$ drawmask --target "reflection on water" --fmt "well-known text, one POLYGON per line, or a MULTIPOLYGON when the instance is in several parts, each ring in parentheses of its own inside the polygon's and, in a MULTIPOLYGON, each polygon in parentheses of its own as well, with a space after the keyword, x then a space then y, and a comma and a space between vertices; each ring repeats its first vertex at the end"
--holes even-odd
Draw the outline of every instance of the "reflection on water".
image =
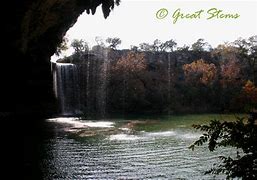
POLYGON ((114 140, 124 141, 129 140, 137 140, 141 138, 141 137, 135 135, 123 134, 114 134, 116 135, 111 135, 109 138, 109 140, 113 141, 114 140))
POLYGON ((55 118, 49 119, 46 121, 53 122, 54 122, 66 124, 70 125, 76 128, 93 127, 97 127, 101 128, 102 126, 102 128, 107 127, 105 128, 112 127, 113 127, 114 123, 113 122, 103 121, 94 121, 96 122, 90 121, 84 121, 79 119, 81 118, 67 117, 69 118, 65 117, 61 117, 59 118, 55 118))
MULTIPOLYGON (((168 130, 161 130, 148 132, 144 130, 136 130, 137 124, 131 127, 131 122, 109 121, 104 122, 84 121, 79 119, 69 118, 58 119, 50 119, 48 123, 50 123, 54 132, 55 132, 53 137, 45 139, 43 148, 41 149, 42 157, 40 164, 41 169, 43 172, 44 179, 195 179, 224 179, 224 176, 203 175, 205 171, 211 168, 212 164, 217 161, 217 155, 220 153, 229 153, 228 150, 224 150, 210 154, 206 147, 200 147, 195 151, 188 150, 188 146, 199 137, 199 133, 190 128, 183 126, 172 127, 168 130), (99 132, 103 134, 100 137, 99 132), (75 131, 68 131, 72 129, 75 131)), ((142 124, 140 121, 139 125, 144 127, 151 126, 151 122, 142 124)), ((160 121, 154 124, 163 123, 160 121)))

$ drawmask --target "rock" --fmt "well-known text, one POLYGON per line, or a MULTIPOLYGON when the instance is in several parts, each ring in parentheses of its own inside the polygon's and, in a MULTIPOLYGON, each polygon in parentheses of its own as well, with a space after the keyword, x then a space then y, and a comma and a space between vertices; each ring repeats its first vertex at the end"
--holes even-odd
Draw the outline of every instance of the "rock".
POLYGON ((67 30, 75 24, 79 15, 85 11, 94 14, 97 6, 102 5, 102 9, 105 17, 109 15, 111 9, 117 0, 98 0, 94 1, 82 0, 75 0, 71 1, 67 0, 27 0, 23 1, 12 1, 5 6, 9 11, 6 15, 2 24, 5 38, 3 53, 9 57, 2 62, 0 71, 1 83, 1 101, 0 112, 13 112, 19 116, 25 113, 24 117, 32 114, 38 116, 45 116, 50 115, 56 112, 56 106, 53 93, 52 80, 50 65, 50 57, 55 53, 57 45, 60 43, 67 30))

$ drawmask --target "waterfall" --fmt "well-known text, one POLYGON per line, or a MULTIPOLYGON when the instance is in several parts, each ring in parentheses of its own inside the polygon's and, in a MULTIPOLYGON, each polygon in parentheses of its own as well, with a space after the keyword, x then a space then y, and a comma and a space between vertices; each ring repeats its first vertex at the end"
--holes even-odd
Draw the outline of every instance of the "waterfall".
POLYGON ((86 99, 87 97, 86 106, 86 112, 88 116, 90 113, 90 106, 89 102, 90 92, 89 83, 90 85, 90 61, 87 61, 87 65, 86 70, 87 74, 86 72, 87 76, 86 74, 86 99))
POLYGON ((74 55, 67 59, 63 59, 56 62, 52 67, 53 78, 54 88, 55 95, 58 101, 61 115, 68 116, 83 115, 89 119, 101 118, 101 119, 105 118, 106 112, 106 102, 108 75, 109 70, 108 69, 109 63, 107 50, 103 50, 96 55, 94 54, 88 54, 74 55))
POLYGON ((57 87, 57 78, 56 65, 57 67, 56 62, 51 62, 51 70, 53 78, 53 89, 55 98, 57 99, 58 95, 57 92, 58 94, 57 90, 58 92, 57 87))
POLYGON ((106 114, 107 98, 107 86, 109 79, 109 66, 110 62, 109 61, 107 49, 102 52, 103 60, 102 66, 101 68, 101 72, 99 93, 99 97, 98 101, 100 109, 100 116, 101 118, 105 118, 106 114))
POLYGON ((65 63, 56 63, 55 88, 56 93, 55 93, 59 103, 59 106, 61 114, 66 116, 75 115, 81 114, 80 107, 80 96, 78 84, 78 73, 77 68, 75 64, 65 63))
POLYGON ((171 111, 171 104, 170 106, 171 100, 171 77, 172 79, 171 72, 171 59, 170 55, 171 55, 169 51, 168 56, 168 105, 169 103, 168 108, 168 114, 170 117, 171 111))

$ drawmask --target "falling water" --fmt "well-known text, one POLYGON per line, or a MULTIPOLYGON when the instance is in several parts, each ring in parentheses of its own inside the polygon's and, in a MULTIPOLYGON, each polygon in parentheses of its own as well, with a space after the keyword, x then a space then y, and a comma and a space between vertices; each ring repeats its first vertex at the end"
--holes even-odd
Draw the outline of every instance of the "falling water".
POLYGON ((86 114, 89 115, 90 113, 89 99, 90 95, 90 90, 89 86, 90 82, 90 62, 91 61, 87 60, 86 67, 86 99, 87 97, 86 104, 86 114))
POLYGON ((127 87, 127 83, 126 79, 127 81, 126 73, 123 73, 123 80, 122 84, 123 82, 122 95, 122 107, 123 105, 122 109, 123 113, 123 118, 125 118, 126 106, 126 101, 127 87))
POLYGON ((60 111, 62 115, 70 116, 71 115, 76 115, 80 114, 80 107, 79 109, 80 103, 80 97, 78 85, 78 75, 77 68, 75 64, 65 63, 56 63, 56 71, 54 75, 54 80, 55 86, 54 84, 55 89, 55 93, 58 100, 59 104, 60 111))
POLYGON ((109 63, 107 50, 101 50, 97 55, 93 54, 84 54, 77 56, 72 56, 67 59, 63 59, 58 61, 52 65, 54 88, 55 95, 58 101, 61 115, 69 116, 74 115, 82 115, 82 114, 88 118, 104 118, 106 113, 106 96, 108 76, 108 69, 109 63))
POLYGON ((107 86, 109 74, 109 64, 108 52, 107 50, 103 50, 102 53, 103 58, 103 62, 101 70, 101 78, 100 89, 99 98, 100 116, 101 118, 105 118, 106 114, 106 110, 107 90, 107 86))
POLYGON ((55 98, 57 99, 58 96, 57 91, 57 78, 56 65, 57 67, 56 62, 51 62, 51 68, 53 79, 53 89, 55 98))
MULTIPOLYGON (((171 98, 171 60, 170 53, 168 53, 168 104, 170 104, 171 98)), ((168 110, 168 115, 170 115, 170 110, 171 110, 169 105, 168 110)))

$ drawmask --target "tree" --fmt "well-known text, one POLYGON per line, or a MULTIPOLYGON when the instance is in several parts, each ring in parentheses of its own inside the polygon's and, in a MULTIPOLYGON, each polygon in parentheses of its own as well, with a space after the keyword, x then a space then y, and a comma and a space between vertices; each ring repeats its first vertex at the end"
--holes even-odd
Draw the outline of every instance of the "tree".
POLYGON ((162 43, 161 42, 159 39, 155 39, 157 40, 154 40, 152 47, 152 50, 156 52, 159 51, 160 51, 160 47, 162 43))
POLYGON ((217 69, 215 65, 213 63, 209 64, 207 63, 202 59, 201 59, 188 64, 183 65, 184 74, 185 74, 186 81, 193 83, 199 84, 210 85, 215 79, 217 73, 217 69))
POLYGON ((103 39, 101 38, 103 37, 97 36, 96 35, 95 40, 97 44, 97 46, 100 46, 105 47, 105 44, 103 39))
POLYGON ((172 38, 171 40, 167 41, 166 42, 161 44, 160 46, 160 50, 162 51, 166 51, 173 52, 174 48, 176 48, 177 44, 172 38))
POLYGON ((257 35, 251 37, 247 40, 240 38, 235 41, 234 42, 233 44, 238 48, 239 52, 240 58, 248 63, 248 66, 250 70, 250 79, 255 85, 256 83, 256 79, 257 73, 256 75, 257 57, 257 35))
POLYGON ((144 53, 138 53, 130 52, 125 56, 123 56, 118 60, 113 68, 115 71, 119 71, 133 75, 137 74, 138 73, 143 72, 146 68, 146 62, 144 53))
POLYGON ((195 43, 192 44, 191 48, 194 52, 195 51, 199 52, 204 51, 208 49, 210 49, 210 45, 206 42, 205 43, 204 39, 200 39, 202 38, 198 39, 195 43))
POLYGON ((152 51, 156 52, 161 51, 167 51, 172 52, 177 45, 177 43, 173 40, 172 39, 163 43, 158 39, 155 39, 152 45, 147 43, 142 43, 139 45, 141 50, 146 51, 152 51))
POLYGON ((82 40, 74 39, 71 44, 72 48, 73 47, 75 51, 75 53, 79 53, 88 52, 89 50, 89 48, 88 43, 81 39, 82 40))
POLYGON ((113 105, 118 107, 119 109, 121 104, 126 111, 132 111, 136 108, 141 108, 142 105, 143 107, 145 102, 144 99, 145 95, 146 81, 145 77, 146 77, 147 66, 144 53, 129 52, 117 60, 111 67, 111 79, 109 88, 110 90, 109 98, 110 96, 113 105))
POLYGON ((62 41, 57 47, 55 54, 58 56, 59 56, 63 53, 62 52, 67 50, 68 48, 68 38, 66 37, 64 37, 62 41))
POLYGON ((116 47, 121 44, 121 40, 118 38, 107 38, 106 41, 109 45, 110 48, 114 49, 118 48, 116 47))
POLYGON ((221 78, 220 81, 223 87, 226 86, 236 85, 239 84, 239 86, 242 78, 241 75, 240 71, 241 72, 240 64, 234 59, 231 59, 225 63, 221 64, 220 67, 220 74, 221 78))
POLYGON ((193 127, 200 130, 206 132, 188 148, 194 150, 195 146, 199 146, 204 144, 204 143, 208 142, 208 150, 213 151, 219 147, 225 147, 229 146, 236 149, 235 157, 225 156, 220 156, 221 162, 223 163, 205 172, 207 173, 216 174, 224 173, 227 175, 227 179, 238 177, 245 179, 257 179, 257 145, 256 141, 257 137, 257 126, 254 122, 257 120, 255 116, 250 116, 244 124, 244 118, 237 117, 237 120, 234 122, 221 122, 217 120, 212 120, 209 125, 193 125, 193 127))
POLYGON ((254 83, 249 80, 245 83, 245 84, 243 88, 242 94, 241 95, 243 98, 246 110, 251 112, 253 111, 255 111, 253 110, 257 108, 257 87, 255 87, 254 83))
POLYGON ((130 49, 132 50, 130 51, 137 52, 138 51, 138 47, 133 45, 131 45, 130 49))
POLYGON ((232 59, 238 61, 239 61, 238 56, 238 52, 239 54, 238 48, 236 48, 236 47, 229 43, 224 43, 226 44, 221 44, 217 46, 217 47, 212 50, 211 55, 212 53, 212 58, 217 59, 219 59, 217 60, 223 63, 231 60, 232 59))
POLYGON ((184 44, 182 47, 178 47, 177 50, 180 51, 184 52, 188 52, 190 47, 189 46, 184 44))
POLYGON ((95 45, 94 47, 93 45, 91 52, 98 54, 103 54, 103 52, 107 51, 107 48, 103 46, 99 45, 95 45))
POLYGON ((152 46, 148 43, 141 43, 140 45, 139 43, 140 50, 145 51, 152 51, 152 46))
POLYGON ((239 95, 242 88, 243 81, 244 82, 246 78, 247 79, 246 73, 247 74, 244 64, 240 61, 238 48, 237 48, 230 43, 227 43, 219 45, 211 51, 211 57, 218 68, 218 75, 216 87, 220 90, 216 90, 217 94, 217 98, 215 99, 219 99, 220 103, 219 104, 221 109, 225 111, 230 110, 240 112, 238 111, 242 112, 242 103, 238 103, 238 95, 239 95))

